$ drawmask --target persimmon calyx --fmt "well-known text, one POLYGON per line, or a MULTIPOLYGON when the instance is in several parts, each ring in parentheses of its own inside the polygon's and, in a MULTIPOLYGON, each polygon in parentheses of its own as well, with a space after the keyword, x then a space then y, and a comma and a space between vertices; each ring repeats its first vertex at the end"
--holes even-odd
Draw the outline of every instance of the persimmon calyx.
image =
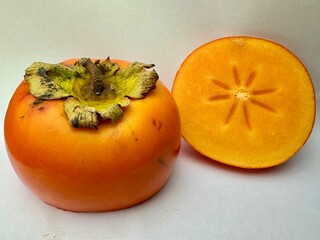
POLYGON ((104 119, 110 119, 114 122, 120 119, 123 115, 122 107, 127 107, 130 103, 130 98, 141 99, 154 88, 159 77, 154 69, 150 70, 155 65, 136 62, 131 63, 125 68, 121 69, 117 63, 111 62, 109 58, 103 61, 97 61, 93 62, 88 58, 82 58, 71 66, 66 66, 62 64, 51 64, 39 62, 34 63, 25 70, 25 79, 29 84, 30 93, 40 99, 45 100, 67 98, 64 104, 64 109, 70 124, 74 127, 83 127, 96 128, 98 124, 98 114, 104 119))

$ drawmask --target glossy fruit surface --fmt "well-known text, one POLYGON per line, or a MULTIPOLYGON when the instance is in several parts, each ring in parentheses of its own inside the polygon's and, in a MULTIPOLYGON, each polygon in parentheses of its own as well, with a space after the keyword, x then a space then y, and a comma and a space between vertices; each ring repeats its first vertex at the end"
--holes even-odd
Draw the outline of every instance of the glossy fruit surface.
POLYGON ((276 43, 267 40, 250 37, 235 36, 219 39, 208 43, 195 50, 185 59, 176 76, 173 86, 172 93, 177 103, 180 112, 182 125, 182 134, 186 141, 196 150, 210 158, 229 165, 245 168, 264 168, 278 165, 289 159, 302 147, 307 140, 312 130, 315 117, 315 95, 313 85, 305 66, 290 51, 276 43))
MULTIPOLYGON (((124 108, 124 117, 114 123, 109 120, 101 120, 97 128, 74 128, 69 124, 63 109, 63 101, 59 99, 40 101, 29 93, 29 84, 24 80, 14 93, 7 110, 4 128, 6 145, 9 157, 16 172, 26 186, 43 201, 60 209, 81 212, 87 212, 110 211, 129 207, 144 201, 154 195, 167 181, 172 172, 180 148, 180 119, 176 105, 167 88, 158 80, 156 87, 144 99, 132 100, 130 106, 124 108)), ((124 61, 115 61, 122 67, 128 64, 124 61)), ((75 60, 63 62, 67 65, 73 64, 75 60)))

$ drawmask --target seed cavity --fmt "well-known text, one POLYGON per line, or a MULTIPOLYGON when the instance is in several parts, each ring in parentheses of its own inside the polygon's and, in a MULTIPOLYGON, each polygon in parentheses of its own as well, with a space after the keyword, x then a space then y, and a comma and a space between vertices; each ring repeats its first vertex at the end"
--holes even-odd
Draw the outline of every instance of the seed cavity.
POLYGON ((235 84, 236 86, 240 86, 240 81, 238 68, 237 67, 233 67, 233 73, 235 84))
POLYGON ((251 72, 251 73, 248 78, 245 85, 246 87, 250 87, 252 84, 256 76, 256 71, 255 71, 251 72))
POLYGON ((276 112, 276 111, 273 107, 266 104, 260 101, 253 98, 250 98, 249 101, 253 104, 262 108, 271 112, 276 112))
POLYGON ((233 81, 234 85, 230 84, 231 80, 228 79, 228 84, 225 80, 219 79, 211 79, 212 83, 219 89, 225 93, 220 93, 216 95, 209 97, 209 101, 214 102, 218 102, 231 101, 224 123, 227 124, 231 123, 233 118, 240 114, 243 119, 248 130, 253 129, 254 121, 254 116, 250 114, 251 108, 254 107, 259 107, 271 113, 275 113, 276 109, 265 101, 264 95, 274 94, 277 92, 277 88, 272 88, 256 89, 255 84, 258 80, 258 74, 256 70, 252 71, 246 79, 242 80, 237 66, 233 66, 232 69, 233 77, 233 81))
POLYGON ((220 100, 225 100, 231 98, 231 96, 227 94, 222 94, 224 95, 219 95, 210 97, 209 100, 213 101, 220 100))
POLYGON ((231 87, 227 84, 223 82, 216 79, 212 79, 212 82, 217 86, 226 90, 229 90, 230 88, 231 87))
POLYGON ((243 112, 246 124, 249 129, 251 129, 250 119, 249 116, 247 103, 244 103, 243 106, 243 112))
POLYGON ((254 90, 250 93, 253 95, 261 95, 275 92, 276 90, 275 88, 272 88, 268 89, 254 90))
POLYGON ((234 101, 230 109, 226 119, 225 122, 226 124, 229 123, 229 122, 231 118, 234 114, 238 106, 238 101, 234 101))

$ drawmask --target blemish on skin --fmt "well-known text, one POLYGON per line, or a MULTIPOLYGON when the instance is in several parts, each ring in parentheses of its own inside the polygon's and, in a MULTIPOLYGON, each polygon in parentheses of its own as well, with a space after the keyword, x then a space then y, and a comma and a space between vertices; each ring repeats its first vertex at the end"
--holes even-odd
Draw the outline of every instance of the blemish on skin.
POLYGON ((138 141, 138 139, 132 129, 130 127, 130 129, 135 141, 138 141))
POLYGON ((128 128, 129 128, 132 135, 135 141, 138 141, 138 139, 135 133, 132 129, 130 125, 128 123, 128 128))
POLYGON ((24 115, 19 118, 22 119, 25 117, 25 116, 24 115))
POLYGON ((42 99, 38 99, 31 104, 31 108, 33 108, 37 107, 37 110, 40 111, 44 111, 45 110, 45 106, 40 106, 41 103, 45 101, 42 99))
POLYGON ((159 121, 155 120, 157 119, 152 119, 152 122, 153 126, 157 128, 158 130, 159 132, 163 126, 163 123, 159 121))
POLYGON ((133 137, 134 135, 134 140, 137 141, 138 141, 138 139, 135 135, 135 133, 131 130, 133 137))
POLYGON ((168 167, 167 163, 162 159, 160 157, 157 161, 158 163, 164 167, 168 167))

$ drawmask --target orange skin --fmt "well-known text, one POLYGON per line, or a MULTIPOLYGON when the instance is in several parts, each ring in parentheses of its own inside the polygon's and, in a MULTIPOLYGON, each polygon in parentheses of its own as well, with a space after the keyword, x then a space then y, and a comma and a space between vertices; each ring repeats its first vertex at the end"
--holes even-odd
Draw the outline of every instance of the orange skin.
MULTIPOLYGON (((97 129, 81 129, 73 127, 69 124, 63 109, 63 100, 47 100, 35 105, 36 98, 29 93, 29 86, 25 80, 18 87, 9 104, 5 119, 4 129, 7 151, 13 167, 19 177, 28 188, 43 201, 60 209, 79 212, 91 212, 110 211, 129 207, 145 201, 159 191, 166 182, 171 174, 179 152, 180 144, 180 119, 176 105, 167 88, 158 80, 156 87, 144 99, 132 100, 130 105, 124 109, 124 117, 115 124, 101 119, 97 129)), ((114 60, 121 66, 127 65, 125 61, 114 60)), ((70 60, 63 63, 71 64, 76 60, 70 60)))

